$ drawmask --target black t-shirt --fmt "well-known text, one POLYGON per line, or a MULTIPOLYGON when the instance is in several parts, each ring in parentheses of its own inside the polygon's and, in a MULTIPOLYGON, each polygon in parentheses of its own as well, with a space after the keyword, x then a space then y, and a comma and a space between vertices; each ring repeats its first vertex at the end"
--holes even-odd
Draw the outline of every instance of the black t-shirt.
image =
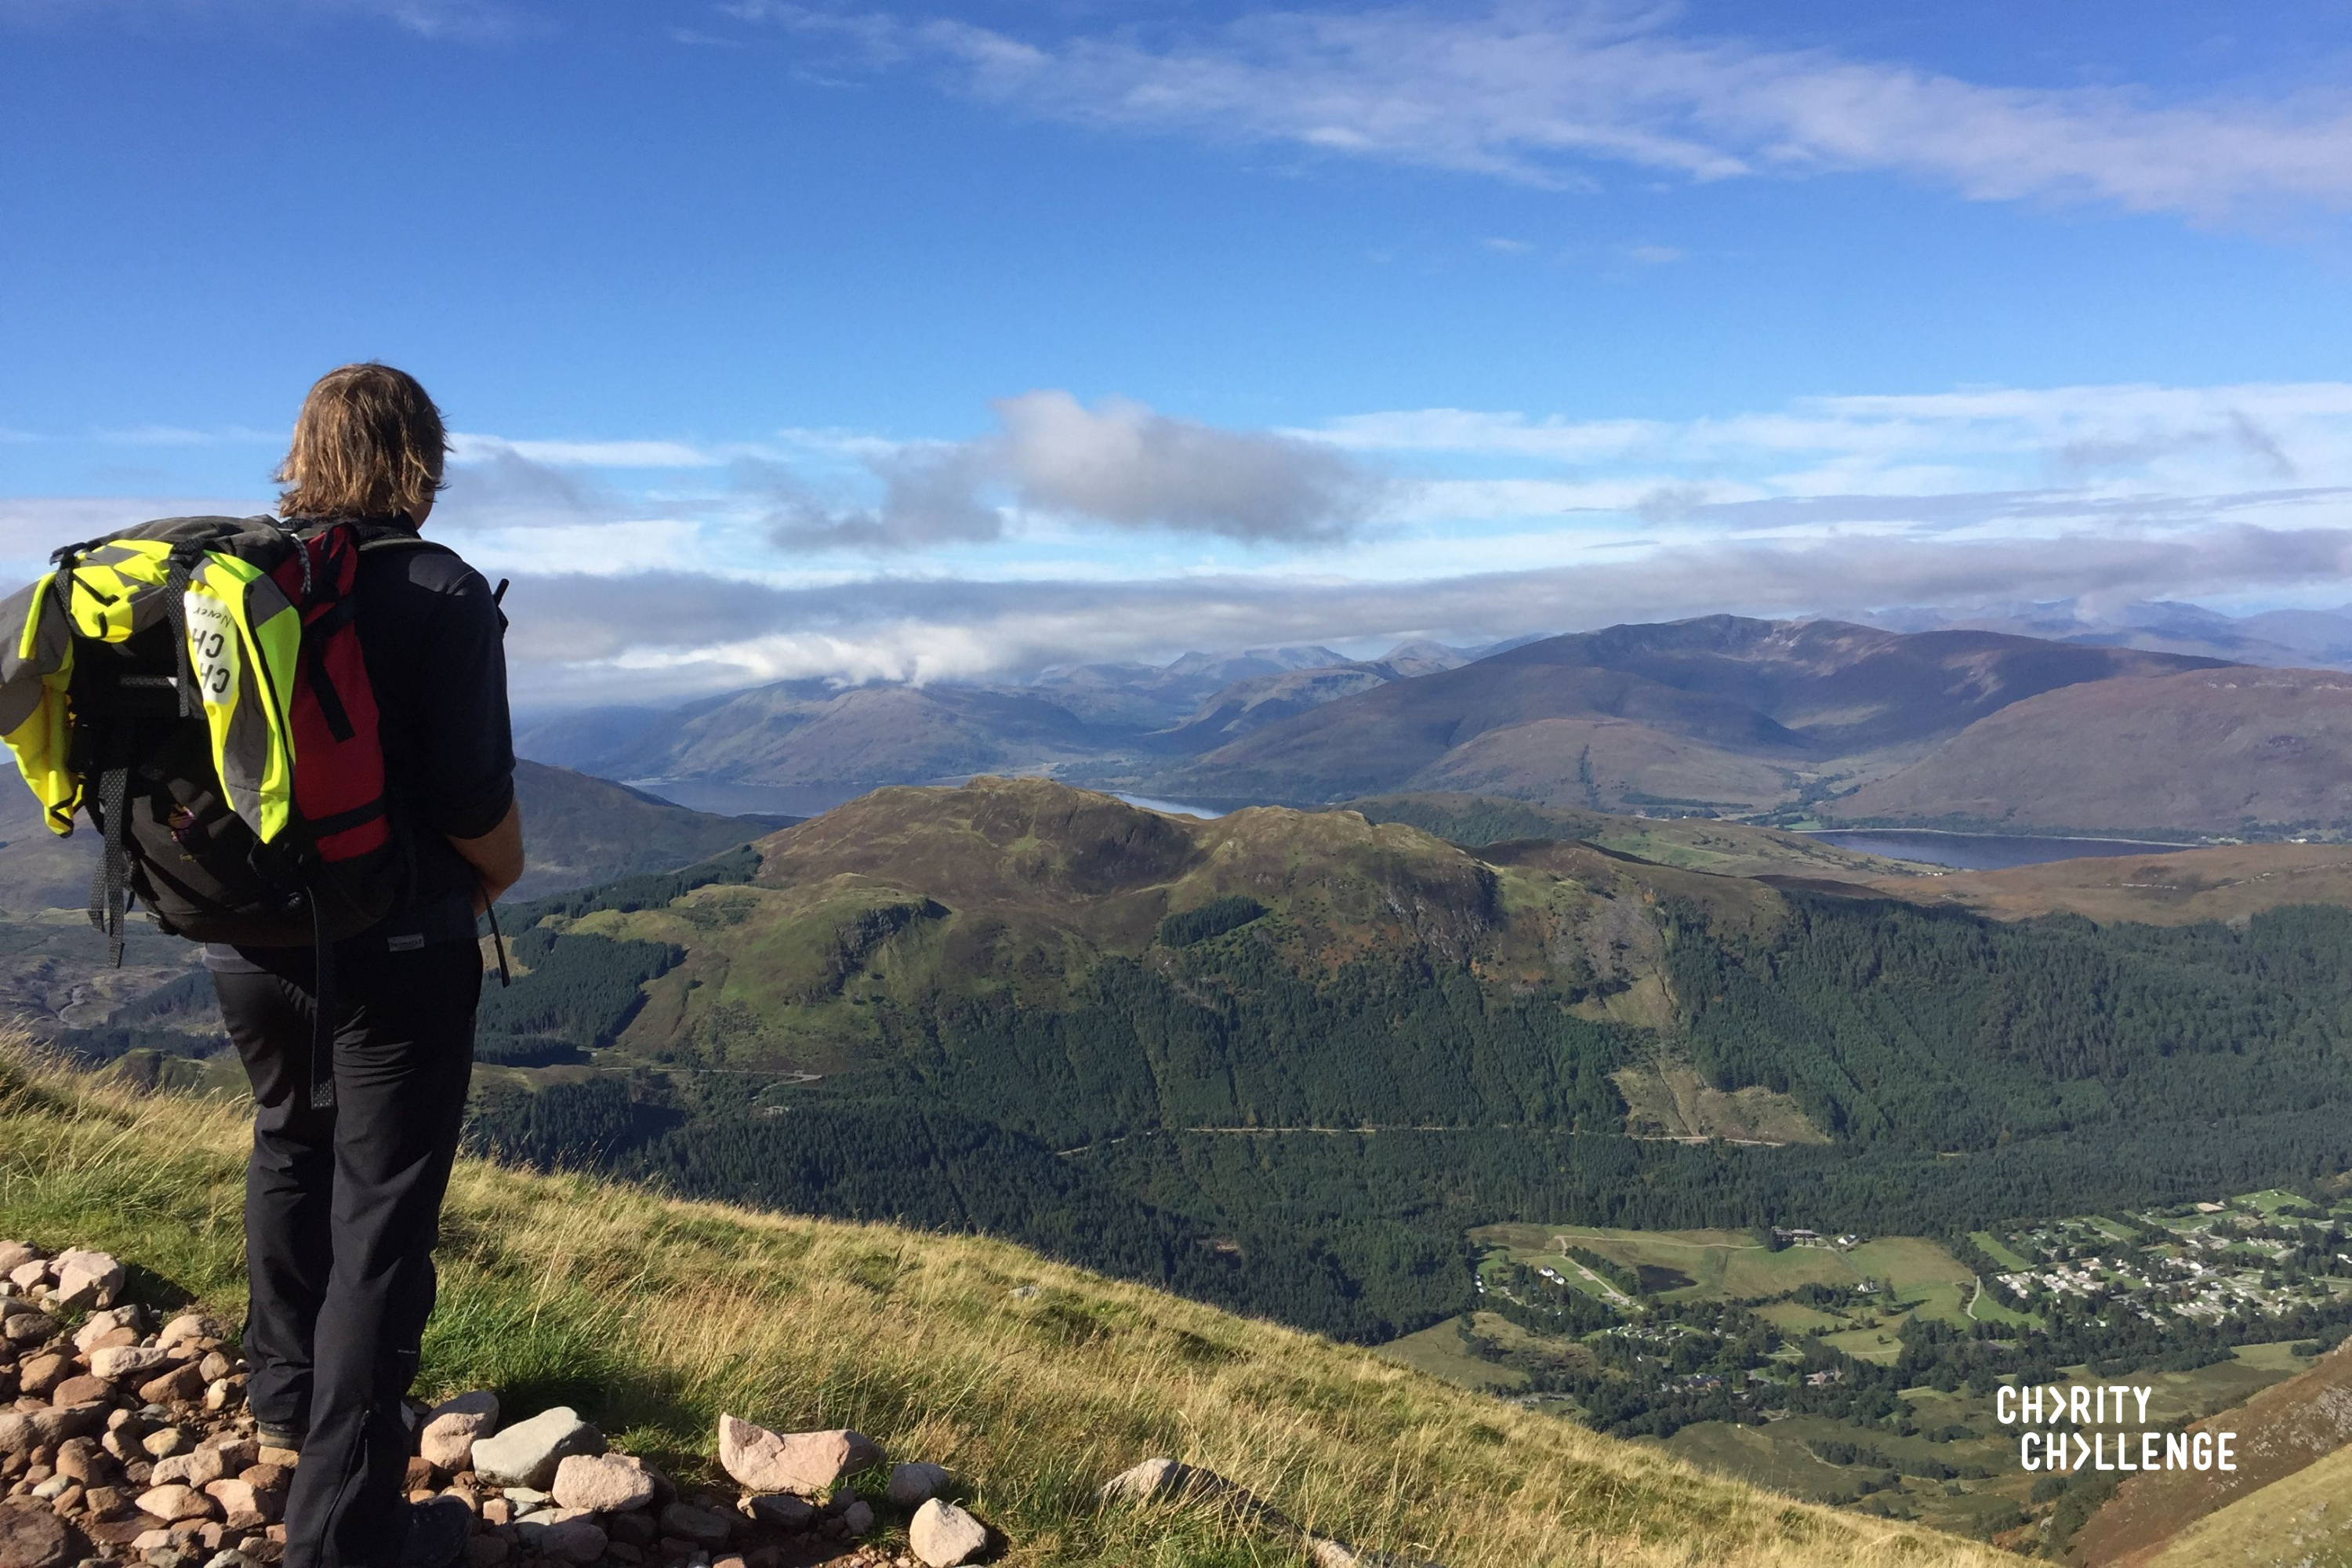
MULTIPOLYGON (((471 907, 478 875, 447 840, 486 836, 503 820, 513 800, 513 757, 503 649, 503 618, 486 579, 446 548, 421 542, 405 518, 362 520, 358 530, 364 545, 355 578, 356 630, 377 705, 394 826, 414 846, 415 877, 409 895, 383 921, 350 942, 394 951, 447 940, 472 940, 477 927, 471 907)), ((206 950, 210 968, 247 967, 233 949, 215 943, 206 950)))

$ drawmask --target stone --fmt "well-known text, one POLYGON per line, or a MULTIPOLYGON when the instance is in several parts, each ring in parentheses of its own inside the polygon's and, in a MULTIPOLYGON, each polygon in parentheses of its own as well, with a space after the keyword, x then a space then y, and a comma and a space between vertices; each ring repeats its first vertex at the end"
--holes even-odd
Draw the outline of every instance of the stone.
POLYGON ((204 1384, 199 1369, 192 1363, 178 1366, 163 1372, 140 1385, 139 1394, 143 1403, 151 1405, 193 1402, 203 1392, 204 1384))
POLYGON ((411 1456, 407 1461, 403 1489, 410 1491, 433 1489, 436 1481, 436 1467, 430 1460, 419 1456, 411 1456))
POLYGON ((906 1540, 926 1568, 955 1568, 955 1563, 967 1563, 988 1548, 988 1526, 942 1498, 930 1498, 915 1511, 915 1518, 906 1527, 906 1540))
POLYGON ((295 1468, 299 1459, 298 1450, 279 1447, 265 1444, 258 1447, 257 1462, 289 1470, 295 1468))
POLYGON ((166 1458, 156 1462, 148 1479, 151 1487, 182 1484, 202 1489, 230 1473, 219 1450, 206 1447, 166 1458))
POLYGON ((157 1336, 157 1344, 170 1352, 184 1342, 203 1339, 226 1337, 224 1328, 214 1320, 199 1313, 184 1313, 171 1321, 157 1336))
POLYGON ((614 1514, 606 1520, 605 1528, 614 1541, 639 1548, 652 1545, 659 1537, 659 1525, 649 1513, 640 1510, 614 1514))
POLYGON ((134 1506, 131 1495, 119 1487, 100 1484, 90 1486, 84 1499, 85 1507, 93 1517, 100 1520, 116 1517, 132 1510, 134 1506))
POLYGON ((8 1568, 68 1568, 82 1556, 70 1526, 47 1510, 0 1506, 0 1563, 8 1568))
POLYGON ((654 1475, 640 1459, 624 1454, 572 1455, 560 1461, 553 1480, 552 1492, 557 1504, 564 1509, 600 1513, 623 1512, 641 1509, 653 1501, 657 1489, 654 1475))
POLYGON ((723 1544, 731 1532, 731 1522, 722 1514, 684 1503, 671 1503, 660 1511, 659 1523, 664 1534, 705 1546, 723 1544))
POLYGON ((28 1395, 46 1396, 58 1384, 72 1374, 73 1363, 70 1358, 61 1353, 50 1352, 30 1356, 23 1361, 17 1370, 21 1393, 28 1395))
POLYGON ((75 1349, 85 1355, 106 1345, 136 1342, 138 1316, 136 1307, 125 1307, 107 1311, 92 1313, 74 1335, 75 1349))
POLYGON ((419 1430, 418 1452, 442 1469, 454 1473, 471 1468, 471 1453, 474 1443, 497 1432, 499 1408, 496 1395, 488 1391, 472 1391, 456 1396, 429 1411, 419 1430))
POLYGON ((207 1516, 212 1509, 211 1501, 197 1489, 184 1484, 164 1484, 142 1492, 136 1501, 140 1510, 169 1524, 207 1516))
POLYGON ((58 1474, 79 1482, 103 1481, 110 1478, 117 1463, 94 1441, 86 1437, 77 1437, 59 1445, 54 1463, 58 1474))
POLYGON ((65 1378, 49 1392, 52 1404, 60 1406, 68 1406, 95 1402, 111 1402, 113 1386, 104 1379, 87 1373, 65 1378))
POLYGON ((22 1291, 28 1293, 50 1279, 49 1266, 46 1260, 36 1258, 17 1266, 7 1273, 7 1279, 22 1291))
POLYGON ((225 1473, 235 1475, 257 1463, 259 1451, 257 1444, 251 1439, 232 1434, 220 1434, 207 1438, 199 1447, 215 1451, 220 1455, 225 1473))
POLYGON ((89 1359, 89 1370, 95 1375, 114 1382, 143 1377, 167 1366, 171 1363, 169 1353, 158 1347, 128 1344, 110 1346, 92 1352, 89 1359))
POLYGON ((838 1516, 850 1537, 861 1537, 870 1532, 876 1525, 877 1516, 871 1505, 861 1499, 851 1502, 838 1516))
POLYGON ((523 1546, 554 1560, 582 1565, 594 1563, 604 1555, 608 1542, 607 1535, 591 1516, 558 1513, 547 1523, 526 1521, 517 1526, 523 1546))
POLYGON ((722 1468, 747 1489, 756 1492, 794 1491, 807 1495, 826 1494, 846 1476, 880 1461, 882 1455, 878 1447, 857 1432, 843 1429, 782 1435, 723 1414, 719 1421, 719 1458, 722 1468))
POLYGON ((161 1459, 189 1450, 193 1445, 186 1431, 176 1426, 164 1426, 147 1435, 141 1442, 142 1448, 151 1458, 161 1459))
POLYGON ((125 1279, 124 1268, 110 1254, 68 1248, 51 1261, 50 1268, 56 1282, 57 1303, 68 1309, 111 1306, 125 1279))
POLYGON ((26 1243, 11 1240, 0 1240, 0 1275, 5 1275, 40 1257, 37 1250, 26 1243))
POLYGON ((474 1439, 470 1467, 484 1479, 501 1485, 542 1488, 551 1482, 561 1459, 574 1454, 604 1452, 604 1436, 567 1406, 558 1406, 523 1422, 499 1430, 494 1436, 474 1439))
POLYGON ((760 1522, 795 1531, 806 1530, 814 1523, 818 1511, 809 1501, 793 1493, 775 1493, 752 1496, 749 1503, 753 1518, 760 1522))
POLYGON ((284 1489, 291 1481, 291 1471, 282 1467, 257 1461, 239 1471, 236 1478, 259 1489, 284 1489))
POLYGON ((0 1316, 0 1337, 18 1345, 42 1342, 56 1331, 58 1326, 55 1320, 44 1313, 27 1310, 13 1310, 0 1316))
POLYGON ((226 1523, 234 1530, 255 1530, 277 1521, 282 1513, 283 1497, 257 1488, 240 1479, 223 1479, 207 1483, 202 1489, 221 1507, 226 1523))
POLYGON ((946 1489, 950 1479, 950 1472, 942 1467, 922 1461, 896 1464, 891 1470, 886 1492, 887 1500, 894 1507, 905 1510, 912 1510, 939 1495, 946 1489))

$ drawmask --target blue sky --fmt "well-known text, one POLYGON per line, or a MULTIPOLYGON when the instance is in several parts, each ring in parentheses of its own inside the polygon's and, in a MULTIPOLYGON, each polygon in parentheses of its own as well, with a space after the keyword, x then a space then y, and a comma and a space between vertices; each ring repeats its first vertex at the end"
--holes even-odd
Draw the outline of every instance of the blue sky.
POLYGON ((992 678, 1078 658, 1166 658, 1191 646, 1497 636, 1724 609, 1776 615, 2055 598, 2331 604, 2352 598, 2351 7, 2076 5, 1312 7, 1018 3, 923 8, 530 0, 0 0, 0 565, 29 573, 51 543, 168 510, 258 509, 301 389, 334 363, 379 356, 419 374, 466 437, 436 529, 516 587, 518 681, 534 701, 658 697, 782 676, 992 678))

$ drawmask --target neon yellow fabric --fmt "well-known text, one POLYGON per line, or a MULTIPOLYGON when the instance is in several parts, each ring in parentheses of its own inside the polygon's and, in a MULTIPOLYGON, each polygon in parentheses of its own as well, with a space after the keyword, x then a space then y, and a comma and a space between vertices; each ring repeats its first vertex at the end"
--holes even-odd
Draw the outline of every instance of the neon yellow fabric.
MULTIPOLYGON (((191 674, 200 689, 214 763, 226 803, 265 843, 276 839, 292 821, 293 746, 288 718, 301 643, 300 614, 258 565, 225 552, 206 552, 193 568, 184 597, 191 674)), ((0 722, 15 720, 3 735, 26 784, 40 800, 52 832, 68 835, 84 784, 71 766, 70 688, 75 638, 118 644, 165 619, 171 543, 163 540, 118 539, 96 545, 74 563, 70 584, 51 573, 0 606, 0 615, 22 616, 9 657, 0 659, 0 722)))
POLYGON ((25 679, 38 682, 38 690, 30 694, 24 718, 5 733, 5 739, 25 780, 43 804, 45 823, 58 835, 69 834, 80 795, 80 782, 66 765, 71 732, 65 689, 70 676, 69 656, 64 668, 44 671, 43 641, 69 647, 61 614, 51 594, 54 573, 45 574, 32 585, 12 664, 26 671, 25 679), (45 616, 48 637, 43 637, 45 616))

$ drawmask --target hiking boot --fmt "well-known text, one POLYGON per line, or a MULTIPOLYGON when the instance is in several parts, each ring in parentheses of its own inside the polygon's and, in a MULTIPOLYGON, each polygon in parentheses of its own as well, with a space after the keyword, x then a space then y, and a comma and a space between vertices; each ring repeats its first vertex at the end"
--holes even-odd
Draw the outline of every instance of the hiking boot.
POLYGON ((444 1496, 409 1506, 408 1531, 398 1560, 398 1568, 451 1568, 464 1553, 470 1533, 474 1515, 458 1498, 444 1496))
POLYGON ((299 1454, 306 1435, 301 1429, 257 1420, 254 1429, 254 1439, 258 1446, 279 1448, 299 1454))

